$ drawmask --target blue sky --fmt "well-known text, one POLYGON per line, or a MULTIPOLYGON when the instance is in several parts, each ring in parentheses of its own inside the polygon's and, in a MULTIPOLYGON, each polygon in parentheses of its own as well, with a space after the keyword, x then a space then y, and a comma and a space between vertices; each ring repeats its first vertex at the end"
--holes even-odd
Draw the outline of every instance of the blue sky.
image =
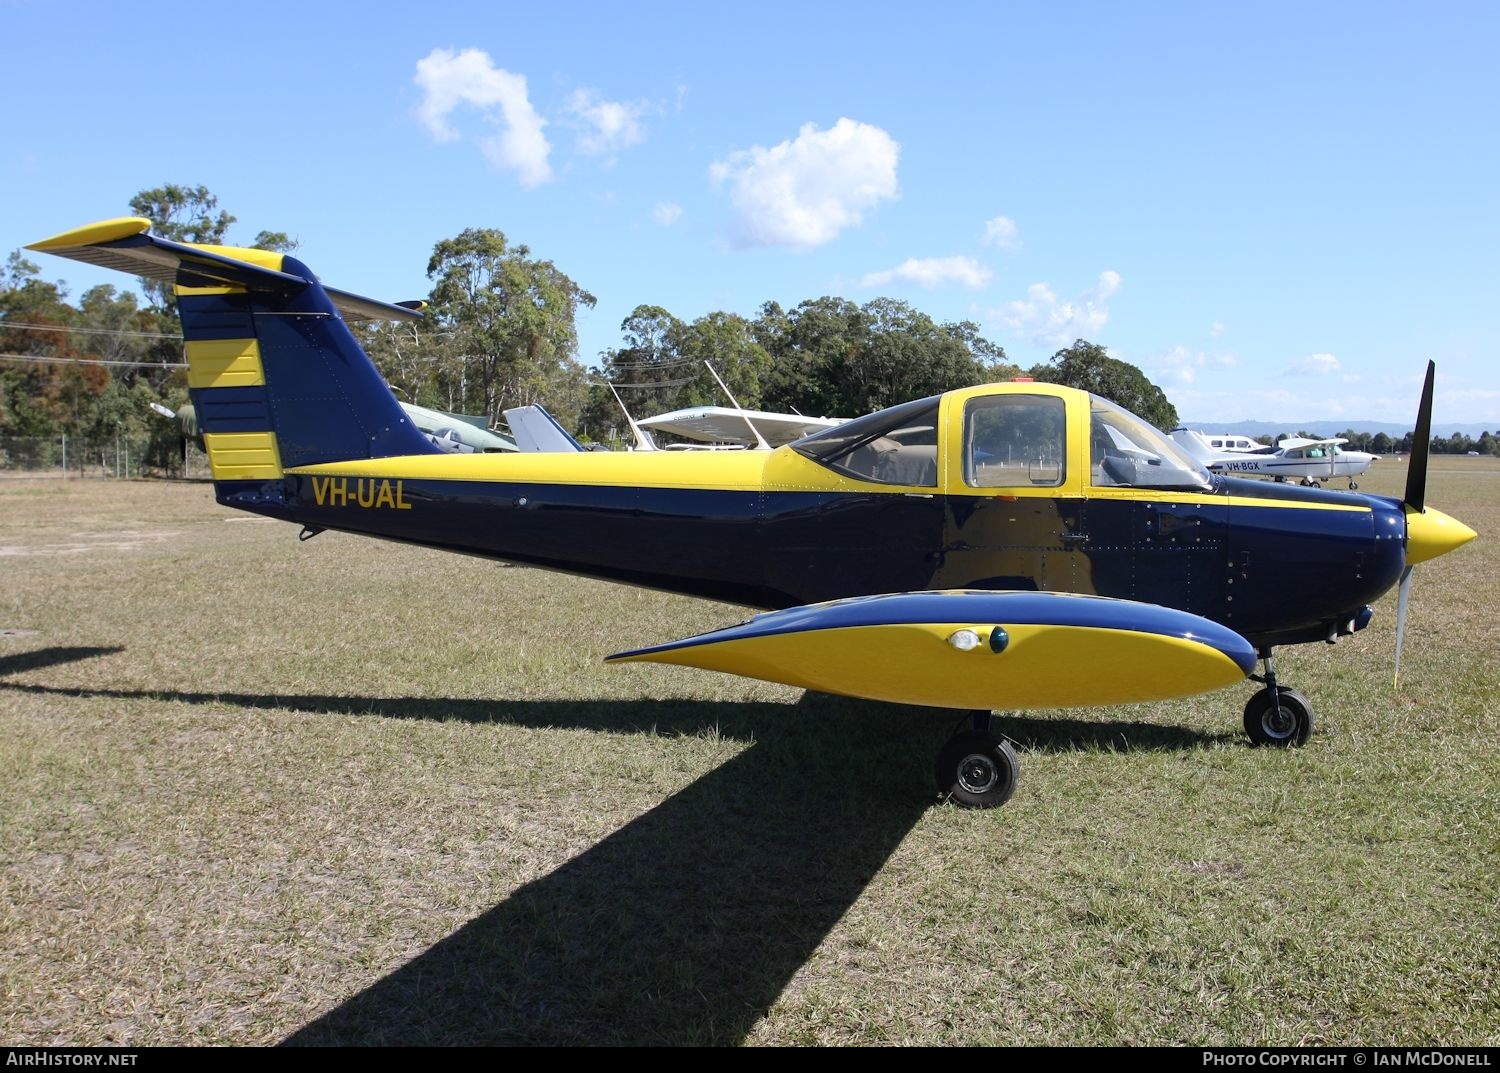
MULTIPOLYGON (((619 324, 638 303, 659 304, 685 320, 722 308, 752 316, 765 300, 901 297, 940 320, 971 319, 1024 366, 1083 336, 1144 370, 1192 420, 1411 420, 1426 358, 1438 361, 1437 422, 1500 422, 1500 115, 1500 6, 1493 3, 1021 4, 753 3, 400 4, 199 4, 177 7, 0 0, 0 41, 10 94, 0 160, 0 253, 92 220, 124 214, 135 191, 169 182, 207 185, 239 220, 230 240, 282 229, 301 241, 299 255, 330 284, 391 300, 425 295, 431 246, 467 227, 495 227, 555 264, 599 299, 579 320, 584 363, 620 343, 619 324)), ((81 289, 120 277, 49 258, 43 272, 81 289)))

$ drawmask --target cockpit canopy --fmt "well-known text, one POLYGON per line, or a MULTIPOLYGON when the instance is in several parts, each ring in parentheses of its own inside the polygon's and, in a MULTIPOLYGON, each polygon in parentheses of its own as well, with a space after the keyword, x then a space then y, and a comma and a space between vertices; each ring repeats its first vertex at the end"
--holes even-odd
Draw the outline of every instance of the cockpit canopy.
POLYGON ((1068 407, 1088 406, 1088 446, 1071 453, 1077 464, 1087 463, 1091 486, 1209 490, 1213 482, 1207 471, 1165 435, 1131 413, 1102 397, 1071 392, 1066 394, 1020 391, 1009 388, 962 399, 962 420, 949 416, 949 436, 962 435, 961 452, 939 434, 944 427, 943 395, 895 406, 798 440, 790 449, 847 477, 879 484, 935 489, 939 483, 939 458, 946 455, 960 467, 943 479, 969 488, 1060 487, 1069 482, 1069 429, 1082 428, 1082 421, 1069 421, 1068 407))
POLYGON ((923 487, 937 487, 938 422, 941 396, 935 396, 891 407, 793 442, 793 450, 844 475, 876 483, 923 487))
POLYGON ((1135 415, 1104 398, 1090 394, 1090 450, 1094 485, 1161 489, 1172 488, 1208 490, 1213 485, 1208 471, 1166 435, 1135 415))

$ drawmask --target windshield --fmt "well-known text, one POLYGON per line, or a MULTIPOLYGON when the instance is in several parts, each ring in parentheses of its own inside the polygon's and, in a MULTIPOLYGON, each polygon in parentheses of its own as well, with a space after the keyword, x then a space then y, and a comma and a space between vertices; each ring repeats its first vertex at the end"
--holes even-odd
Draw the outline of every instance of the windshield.
POLYGON ((1169 438, 1141 419, 1111 402, 1091 394, 1091 468, 1093 484, 1097 486, 1122 486, 1159 489, 1176 488, 1207 490, 1211 488, 1210 474, 1169 438))

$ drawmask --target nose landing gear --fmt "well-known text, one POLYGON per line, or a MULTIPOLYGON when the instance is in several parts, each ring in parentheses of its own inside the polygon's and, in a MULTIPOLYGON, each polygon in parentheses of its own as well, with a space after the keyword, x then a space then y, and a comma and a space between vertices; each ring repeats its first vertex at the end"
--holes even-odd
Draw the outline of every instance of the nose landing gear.
POLYGON ((1288 747, 1304 745, 1312 733, 1315 725, 1314 713, 1309 700, 1298 691, 1278 685, 1271 649, 1265 648, 1259 654, 1265 665, 1265 675, 1250 675, 1252 680, 1264 683, 1265 687, 1250 698, 1244 710, 1244 727, 1247 735, 1254 744, 1263 746, 1288 747))

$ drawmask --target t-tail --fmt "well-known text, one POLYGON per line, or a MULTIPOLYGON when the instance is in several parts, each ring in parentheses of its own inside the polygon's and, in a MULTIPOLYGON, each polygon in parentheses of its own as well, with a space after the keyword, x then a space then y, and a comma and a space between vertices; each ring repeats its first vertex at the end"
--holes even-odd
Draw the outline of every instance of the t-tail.
POLYGON ((283 470, 322 462, 437 453, 438 449, 410 420, 346 325, 346 319, 417 319, 416 311, 324 287, 307 267, 288 254, 251 249, 180 243, 149 235, 150 220, 122 217, 67 232, 26 247, 174 285, 184 334, 190 392, 220 502, 254 510, 257 499, 279 499, 283 470))

